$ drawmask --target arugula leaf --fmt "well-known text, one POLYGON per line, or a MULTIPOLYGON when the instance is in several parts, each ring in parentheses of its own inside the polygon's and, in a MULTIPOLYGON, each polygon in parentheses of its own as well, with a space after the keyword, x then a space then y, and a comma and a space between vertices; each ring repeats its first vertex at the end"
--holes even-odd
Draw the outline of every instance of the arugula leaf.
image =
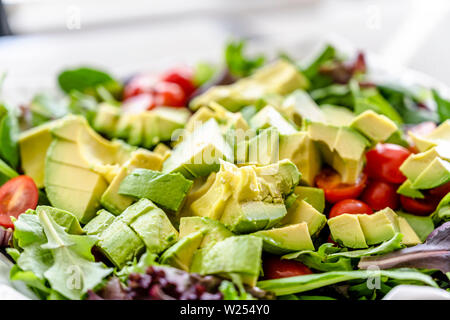
POLYGON ((227 45, 225 51, 225 61, 228 68, 232 75, 243 77, 249 76, 254 70, 262 66, 266 60, 263 55, 259 55, 253 58, 246 57, 244 54, 245 43, 242 39, 241 41, 230 41, 227 45))
POLYGON ((71 70, 66 70, 60 73, 58 77, 58 82, 60 87, 64 92, 69 93, 73 91, 76 91, 96 97, 98 97, 97 89, 102 86, 115 97, 119 97, 122 90, 122 85, 116 80, 108 74, 102 71, 91 68, 83 67, 71 70))
POLYGON ((383 281, 383 277, 394 279, 407 282, 415 282, 424 284, 435 287, 439 287, 430 276, 416 270, 407 268, 401 268, 403 269, 381 270, 368 270, 346 271, 335 271, 316 274, 305 275, 279 279, 259 281, 256 285, 261 289, 273 292, 277 295, 285 295, 298 293, 308 291, 341 282, 352 280, 359 280, 380 277, 383 281))
POLYGON ((18 120, 12 109, 9 109, 3 105, 0 105, 0 157, 8 163, 14 169, 18 167, 19 161, 19 152, 17 140, 18 140, 19 130, 18 120))
POLYGON ((437 107, 437 112, 439 116, 441 122, 443 122, 448 119, 450 119, 450 101, 442 98, 437 91, 438 90, 433 89, 432 91, 433 97, 436 103, 437 107))

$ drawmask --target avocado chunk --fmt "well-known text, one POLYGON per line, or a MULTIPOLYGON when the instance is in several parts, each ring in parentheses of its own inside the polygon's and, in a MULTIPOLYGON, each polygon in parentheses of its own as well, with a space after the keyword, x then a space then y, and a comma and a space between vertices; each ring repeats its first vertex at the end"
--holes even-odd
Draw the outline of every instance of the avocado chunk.
POLYGON ((411 180, 407 179, 401 184, 397 190, 397 193, 408 197, 415 198, 423 199, 425 197, 423 193, 419 190, 412 187, 412 183, 411 180))
POLYGON ((171 149, 163 143, 159 143, 153 150, 154 153, 161 156, 163 158, 163 162, 164 161, 169 157, 171 153, 171 149))
POLYGON ((317 210, 318 212, 323 213, 325 206, 325 198, 323 189, 319 188, 303 186, 298 186, 294 188, 294 193, 298 195, 299 199, 304 200, 317 210))
POLYGON ((398 223, 396 214, 390 208, 386 208, 370 215, 364 214, 357 214, 361 227, 363 231, 366 242, 369 245, 377 244, 390 239, 399 231, 398 223))
POLYGON ((289 225, 302 223, 306 222, 311 236, 315 236, 322 230, 325 225, 327 221, 326 216, 318 211, 312 206, 304 200, 303 201, 299 196, 288 210, 286 215, 281 222, 282 225, 289 225))
POLYGON ((105 135, 109 138, 113 138, 116 126, 120 116, 120 108, 117 107, 104 102, 98 105, 98 110, 96 115, 92 123, 93 128, 97 131, 105 135))
POLYGON ((126 176, 121 183, 118 192, 120 194, 130 196, 137 198, 145 198, 151 200, 162 207, 174 211, 178 211, 193 183, 192 181, 187 179, 180 173, 172 173, 168 174, 146 169, 134 169, 131 173, 126 176))
POLYGON ((200 231, 202 231, 203 235, 202 240, 199 246, 201 248, 205 247, 212 244, 223 240, 228 237, 233 236, 233 233, 226 228, 223 224, 216 220, 205 217, 183 217, 180 221, 179 231, 180 231, 179 237, 182 238, 200 231))
POLYGON ((424 152, 431 148, 441 144, 448 144, 448 141, 450 141, 450 120, 448 119, 442 123, 430 133, 424 136, 420 136, 410 131, 409 130, 408 134, 414 143, 417 148, 420 152, 424 152))
POLYGON ((19 175, 18 174, 18 173, 7 164, 1 159, 0 160, 0 186, 7 182, 9 180, 19 175))
POLYGON ((230 85, 214 86, 201 95, 193 99, 190 104, 191 109, 196 110, 203 106, 207 106, 213 101, 218 103, 230 111, 235 112, 239 110, 243 107, 254 103, 264 95, 273 93, 284 95, 292 92, 297 89, 306 89, 309 85, 307 78, 301 74, 293 64, 283 60, 279 60, 258 70, 251 76, 240 80, 230 85))
POLYGON ((371 110, 366 110, 355 118, 350 125, 350 127, 355 129, 371 140, 374 143, 386 141, 394 132, 398 131, 397 125, 390 119, 382 114, 378 114, 371 110))
POLYGON ((142 168, 154 170, 160 170, 164 159, 159 155, 153 152, 143 149, 138 149, 131 154, 131 158, 123 165, 118 173, 111 182, 110 184, 103 194, 100 200, 102 205, 113 214, 118 215, 135 201, 133 197, 122 195, 118 193, 121 184, 124 178, 137 168, 142 168))
POLYGON ((191 210, 192 203, 201 197, 211 189, 211 187, 215 181, 216 173, 212 172, 208 177, 199 177, 193 180, 193 185, 186 197, 185 202, 180 211, 179 217, 186 217, 194 215, 191 210))
POLYGON ((217 123, 214 119, 210 119, 190 134, 180 143, 174 148, 171 155, 163 164, 163 173, 174 173, 179 172, 189 179, 207 175, 212 172, 220 170, 219 160, 224 159, 230 161, 234 158, 232 149, 226 142, 217 123))
POLYGON ((268 105, 262 109, 255 115, 251 118, 249 123, 250 127, 256 130, 266 129, 272 127, 276 129, 281 134, 286 135, 294 133, 298 131, 272 106, 268 105))
POLYGON ((422 242, 414 230, 410 225, 407 220, 403 217, 398 217, 398 221, 400 232, 401 233, 403 234, 402 243, 403 244, 407 246, 413 246, 422 243, 422 242))
POLYGON ((258 135, 252 138, 247 142, 242 142, 240 143, 246 143, 249 149, 244 152, 249 156, 243 162, 241 158, 237 163, 244 163, 262 165, 267 165, 279 161, 279 132, 274 128, 272 127, 267 129, 262 130, 258 135))
POLYGON ((96 216, 83 227, 83 230, 86 234, 91 235, 98 235, 100 234, 114 222, 115 218, 115 216, 109 212, 103 209, 102 209, 98 211, 96 216))
POLYGON ((315 176, 318 174, 321 168, 321 159, 319 150, 306 132, 298 132, 288 135, 280 135, 279 156, 280 160, 287 159, 292 161, 302 173, 302 181, 309 185, 313 185, 315 176))
POLYGON ((172 246, 165 251, 162 255, 159 261, 161 264, 165 264, 188 272, 190 268, 195 251, 198 249, 203 238, 203 233, 200 231, 199 231, 189 234, 182 238, 172 246))
POLYGON ((56 223, 65 228, 66 231, 71 234, 83 234, 84 232, 79 223, 76 217, 71 213, 67 211, 48 206, 38 206, 35 210, 38 215, 42 211, 44 211, 51 216, 56 223))
POLYGON ((316 122, 325 122, 325 116, 321 109, 311 97, 308 93, 302 90, 296 90, 290 94, 283 100, 281 108, 291 121, 295 123, 300 124, 305 120, 316 122))
POLYGON ((283 254, 294 251, 307 250, 314 250, 314 246, 312 242, 306 221, 301 223, 288 225, 283 227, 259 231, 252 234, 252 235, 263 238, 263 250, 275 254, 283 254))
POLYGON ((263 243, 262 238, 249 235, 236 236, 229 237, 211 246, 206 247, 197 251, 194 256, 191 266, 190 272, 198 273, 202 275, 213 274, 228 277, 232 274, 238 274, 242 279, 244 283, 253 286, 255 285, 261 269, 261 258, 263 243))
POLYGON ((144 251, 145 247, 144 243, 136 233, 126 224, 122 221, 116 219, 116 220, 99 235, 99 240, 97 244, 101 251, 116 267, 121 268, 126 265, 126 263, 136 258, 144 251))
MULTIPOLYGON (((321 105, 320 107, 322 111, 325 116, 325 123, 335 126, 350 126, 352 122, 355 118, 355 114, 347 108, 333 105, 325 104, 327 105, 321 105)), ((315 121, 318 122, 320 121, 315 121)))
POLYGON ((332 238, 339 244, 346 247, 353 248, 368 248, 367 244, 365 240, 365 236, 360 224, 360 222, 357 215, 351 214, 342 214, 328 220, 328 226, 329 226, 332 238))

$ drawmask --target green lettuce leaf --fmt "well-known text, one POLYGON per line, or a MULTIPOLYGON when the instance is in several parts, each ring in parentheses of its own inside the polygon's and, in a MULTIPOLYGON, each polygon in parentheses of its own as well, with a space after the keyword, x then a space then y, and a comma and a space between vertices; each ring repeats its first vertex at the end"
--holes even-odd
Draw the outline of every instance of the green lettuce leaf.
POLYGON ((19 154, 18 143, 19 127, 18 120, 13 110, 6 107, 4 105, 0 105, 0 158, 4 160, 10 166, 14 169, 18 167, 19 163, 19 154))
POLYGON ((437 112, 439 116, 441 122, 443 122, 448 119, 450 119, 450 101, 447 100, 442 98, 437 91, 433 89, 432 91, 433 97, 436 103, 437 107, 437 112))
POLYGON ((232 41, 227 44, 225 51, 225 61, 228 68, 231 74, 236 76, 243 77, 249 76, 254 70, 262 66, 265 62, 265 58, 262 54, 252 58, 245 56, 244 52, 245 46, 245 42, 241 40, 242 41, 232 41))

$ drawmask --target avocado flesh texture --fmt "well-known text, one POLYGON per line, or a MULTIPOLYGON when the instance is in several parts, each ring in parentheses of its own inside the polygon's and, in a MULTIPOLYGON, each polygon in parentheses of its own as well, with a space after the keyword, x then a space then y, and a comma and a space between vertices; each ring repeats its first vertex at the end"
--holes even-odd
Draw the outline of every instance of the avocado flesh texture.
POLYGON ((407 246, 413 246, 422 243, 422 242, 414 230, 410 225, 407 220, 403 217, 399 216, 398 218, 398 222, 400 231, 403 235, 402 241, 401 243, 407 246))
POLYGON ((201 243, 203 238, 203 233, 200 231, 198 231, 187 235, 183 237, 177 242, 172 246, 165 251, 160 258, 159 262, 188 272, 190 268, 195 252, 199 247, 201 243))
POLYGON ((325 197, 323 189, 312 187, 302 186, 299 186, 295 187, 294 192, 301 200, 305 200, 308 203, 319 212, 323 214, 325 207, 325 197))
POLYGON ((263 165, 267 165, 278 161, 279 156, 279 152, 278 148, 279 144, 279 135, 277 130, 273 128, 269 128, 260 132, 257 136, 250 139, 247 144, 248 146, 248 152, 247 150, 248 158, 246 163, 253 164, 263 165))
POLYGON ((192 234, 196 233, 200 231, 203 233, 202 240, 198 247, 202 248, 220 241, 228 237, 233 236, 233 233, 226 228, 223 224, 216 220, 205 217, 183 217, 180 221, 179 231, 180 231, 179 235, 180 239, 192 234))
POLYGON ((109 138, 113 138, 115 129, 120 116, 120 108, 110 105, 107 103, 100 103, 98 106, 98 110, 96 115, 93 121, 92 125, 95 130, 105 135, 109 138))
POLYGON ((208 177, 200 177, 193 180, 193 185, 186 197, 185 202, 179 213, 180 218, 185 217, 192 216, 191 207, 192 203, 201 197, 210 190, 211 186, 214 184, 216 176, 216 172, 212 172, 208 177))
POLYGON ((281 134, 286 135, 294 133, 298 131, 285 119, 283 117, 274 107, 268 105, 261 110, 255 115, 251 118, 249 124, 252 129, 259 130, 269 128, 275 128, 281 134))
POLYGON ((318 234, 326 224, 327 220, 325 215, 321 213, 308 203, 300 198, 297 198, 291 207, 287 211, 286 216, 281 220, 280 225, 289 225, 303 223, 303 222, 307 223, 308 229, 312 237, 318 234))
POLYGON ((386 141, 392 134, 398 130, 397 124, 385 116, 377 113, 371 110, 367 110, 360 114, 354 119, 350 125, 350 127, 358 131, 375 143, 380 142, 386 141))
POLYGON ((420 136, 410 131, 409 130, 408 134, 413 141, 417 148, 420 152, 424 152, 435 146, 442 144, 447 144, 450 139, 450 120, 447 120, 442 123, 430 133, 424 136, 420 136))
POLYGON ((367 248, 368 246, 365 240, 365 236, 362 229, 358 218, 356 215, 348 214, 342 214, 328 220, 328 226, 329 226, 332 238, 338 243, 346 247, 353 248, 367 248))
POLYGON ((411 180, 407 179, 403 184, 401 184, 397 190, 397 193, 405 196, 413 198, 417 198, 421 199, 425 198, 424 194, 419 190, 412 187, 412 184, 411 180))
POLYGON ((282 101, 281 108, 282 112, 294 123, 299 124, 303 122, 301 121, 307 120, 315 122, 326 122, 326 118, 324 113, 321 109, 311 97, 308 93, 302 90, 296 90, 290 94, 282 101))
POLYGON ((196 110, 203 106, 207 106, 213 101, 218 103, 230 111, 235 112, 239 110, 243 107, 254 103, 263 95, 272 93, 284 95, 292 92, 297 89, 306 89, 309 85, 307 78, 302 75, 294 65, 282 60, 278 61, 263 67, 249 77, 240 80, 230 85, 214 86, 201 95, 193 99, 190 104, 191 110, 196 110))
POLYGON ((114 222, 115 218, 115 216, 109 212, 103 209, 102 209, 97 212, 97 213, 96 217, 95 217, 86 224, 83 228, 83 230, 86 234, 91 235, 98 235, 100 234, 114 222))
POLYGON ((369 245, 377 244, 390 239, 399 231, 398 223, 396 215, 390 208, 386 208, 369 215, 365 214, 361 214, 357 215, 358 218, 365 237, 366 243, 369 245))
POLYGON ((322 111, 325 116, 325 120, 324 122, 334 126, 350 126, 352 122, 356 117, 354 113, 346 107, 342 107, 333 105, 321 105, 320 107, 322 111))
POLYGON ((280 135, 279 156, 280 160, 287 159, 292 161, 297 167, 302 174, 302 181, 309 185, 313 185, 315 176, 318 174, 321 168, 321 157, 318 148, 310 138, 306 132, 298 132, 288 135, 280 135))
POLYGON ((292 224, 287 226, 272 229, 259 231, 252 234, 252 235, 263 238, 263 250, 273 254, 283 254, 294 251, 307 250, 314 250, 314 246, 312 242, 308 226, 306 222, 296 224, 292 224))
POLYGON ((163 158, 157 154, 143 149, 139 149, 131 154, 131 158, 123 165, 108 187, 102 195, 101 200, 100 199, 102 205, 113 214, 117 215, 121 213, 136 200, 132 197, 122 195, 118 193, 121 183, 126 176, 131 173, 134 169, 141 168, 153 170, 160 170, 163 162, 163 158))
POLYGON ((261 238, 250 235, 237 236, 229 237, 212 245, 199 250, 195 254, 191 265, 190 272, 198 273, 202 275, 213 274, 221 275, 227 277, 231 274, 238 274, 242 279, 244 283, 253 286, 255 285, 261 269, 261 258, 263 243, 261 238))
POLYGON ((214 171, 218 171, 219 167, 219 160, 224 159, 228 160, 233 159, 233 153, 231 148, 224 139, 217 123, 214 119, 210 119, 190 134, 179 144, 174 148, 169 158, 164 162, 162 172, 165 173, 174 173, 179 172, 189 179, 207 175, 214 171))

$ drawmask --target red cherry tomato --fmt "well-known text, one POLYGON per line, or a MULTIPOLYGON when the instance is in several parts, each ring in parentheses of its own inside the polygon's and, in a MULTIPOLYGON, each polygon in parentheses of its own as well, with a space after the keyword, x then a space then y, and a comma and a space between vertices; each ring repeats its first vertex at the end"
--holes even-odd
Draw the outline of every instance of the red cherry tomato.
POLYGON ((154 86, 155 94, 155 105, 158 106, 181 107, 185 106, 186 100, 186 96, 182 88, 178 84, 169 82, 159 82, 154 86))
POLYGON ((187 98, 194 92, 196 88, 193 82, 193 69, 186 67, 177 67, 179 68, 174 68, 167 71, 162 75, 161 79, 164 81, 175 83, 179 85, 183 90, 187 98))
POLYGON ((426 216, 432 213, 436 208, 438 204, 438 200, 433 197, 426 197, 423 199, 416 199, 400 195, 400 201, 403 208, 406 212, 421 216, 426 216))
POLYGON ((324 190, 326 200, 331 203, 335 203, 342 200, 349 199, 354 199, 358 197, 361 193, 366 185, 367 179, 367 175, 364 173, 362 173, 356 184, 348 184, 342 183, 341 176, 336 171, 332 169, 327 167, 322 170, 315 178, 315 182, 316 186, 324 190))
POLYGON ((268 256, 263 259, 263 263, 264 277, 267 279, 276 279, 296 276, 303 275, 311 274, 313 273, 310 269, 300 262, 292 260, 283 260, 276 256, 268 256))
POLYGON ((361 197, 362 200, 366 203, 374 210, 380 210, 389 207, 394 210, 398 208, 398 202, 397 185, 390 184, 382 181, 369 181, 368 185, 365 189, 361 197))
POLYGON ((142 74, 134 76, 129 82, 125 85, 123 95, 123 100, 127 100, 128 98, 136 96, 143 93, 152 93, 155 85, 159 80, 157 76, 153 74, 148 73, 146 74, 142 74))
POLYGON ((141 94, 134 96, 133 96, 129 98, 124 101, 121 108, 124 113, 139 113, 144 111, 153 109, 156 105, 155 102, 155 98, 153 94, 147 93, 141 93, 141 94))
POLYGON ((14 226, 11 220, 10 216, 17 217, 28 209, 35 209, 38 202, 38 190, 35 183, 30 177, 22 175, 14 178, 10 180, 0 187, 0 225, 6 228, 13 228, 14 226))
POLYGON ((367 162, 365 170, 368 173, 369 177, 377 180, 381 180, 390 183, 399 184, 404 182, 407 178, 400 172, 399 168, 404 161, 408 158, 411 153, 408 149, 398 145, 385 143, 387 144, 378 144, 366 153, 367 162))
POLYGON ((329 214, 329 218, 332 218, 346 213, 349 214, 372 214, 373 212, 371 208, 365 203, 361 201, 353 199, 347 199, 338 202, 332 207, 329 214))
POLYGON ((429 190, 428 191, 429 195, 434 197, 440 199, 446 196, 450 191, 450 182, 447 183, 429 190))

